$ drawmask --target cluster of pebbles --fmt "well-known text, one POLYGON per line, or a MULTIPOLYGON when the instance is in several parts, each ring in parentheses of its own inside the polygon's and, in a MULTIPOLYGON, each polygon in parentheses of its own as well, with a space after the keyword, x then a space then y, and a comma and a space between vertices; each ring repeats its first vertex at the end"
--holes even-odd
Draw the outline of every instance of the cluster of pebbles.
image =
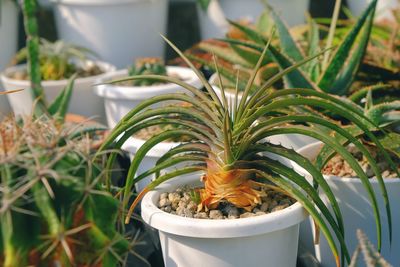
MULTIPOLYGON (((350 177, 354 178, 358 176, 352 168, 340 155, 336 155, 326 165, 323 170, 323 174, 328 175, 334 175, 340 177, 350 177)), ((376 150, 372 148, 369 148, 371 155, 375 160, 381 172, 382 178, 395 178, 398 176, 396 172, 391 169, 388 163, 384 157, 378 154, 376 150)), ((363 170, 369 178, 375 177, 375 174, 372 169, 368 161, 362 153, 353 146, 349 146, 348 151, 357 159, 363 170)), ((400 172, 400 164, 399 159, 393 158, 394 162, 398 167, 400 172)))
POLYGON ((231 204, 226 202, 221 203, 216 209, 205 211, 206 210, 198 211, 198 204, 193 200, 191 192, 194 190, 183 186, 182 188, 177 188, 174 192, 168 193, 162 193, 159 200, 158 207, 162 210, 168 213, 190 218, 205 219, 233 219, 244 218, 263 215, 286 208, 295 203, 295 200, 279 192, 274 191, 270 189, 264 189, 265 196, 262 197, 262 202, 258 205, 250 212, 240 208, 237 208, 231 204))

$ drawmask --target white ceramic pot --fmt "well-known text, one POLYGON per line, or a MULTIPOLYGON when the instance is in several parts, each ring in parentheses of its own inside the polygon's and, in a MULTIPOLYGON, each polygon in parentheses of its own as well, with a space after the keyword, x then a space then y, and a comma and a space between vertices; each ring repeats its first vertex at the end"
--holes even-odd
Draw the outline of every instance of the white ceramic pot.
MULTIPOLYGON (((267 140, 274 144, 279 144, 287 148, 292 148, 296 150, 305 146, 316 142, 317 140, 311 137, 305 135, 297 134, 283 134, 281 135, 277 135, 268 137, 267 140)), ((216 80, 218 75, 214 74, 210 78, 210 84, 212 84, 215 91, 217 95, 222 102, 222 93, 221 89, 214 84, 217 84, 216 80)), ((229 108, 233 107, 235 102, 235 93, 233 92, 225 91, 225 95, 229 108)), ((238 94, 238 104, 242 98, 242 94, 238 94)), ((283 160, 283 164, 287 162, 286 160, 283 160)))
MULTIPOLYGON (((224 36, 229 27, 225 17, 232 20, 243 19, 241 18, 249 19, 254 22, 264 9, 264 5, 262 0, 211 0, 209 7, 207 11, 202 10, 198 4, 198 13, 201 29, 202 39, 209 39, 224 36)), ((301 24, 305 22, 305 15, 308 9, 309 0, 268 0, 269 4, 277 11, 290 26, 301 24)))
MULTIPOLYGON (((379 0, 377 4, 377 8, 375 18, 378 19, 386 18, 390 19, 394 19, 394 18, 390 10, 390 9, 394 8, 399 7, 400 3, 399 1, 395 0, 379 0)), ((348 0, 347 3, 349 7, 350 10, 354 16, 360 16, 365 9, 366 9, 371 0, 348 0)))
MULTIPOLYGON (((160 158, 162 156, 171 149, 180 144, 179 143, 169 142, 165 142, 158 144, 149 151, 141 163, 138 168, 137 174, 140 174, 150 169, 155 166, 157 162, 160 158)), ((146 141, 141 139, 130 137, 124 144, 121 149, 128 152, 131 160, 132 160, 136 152, 146 141)), ((141 192, 154 178, 154 175, 146 178, 136 183, 135 186, 137 192, 141 192)))
MULTIPOLYGON (((4 70, 11 60, 17 50, 18 28, 18 10, 16 5, 13 1, 9 0, 2 0, 0 3, 1 4, 0 11, 0 41, 1 45, 0 54, 0 71, 4 70)), ((11 111, 9 103, 6 96, 0 96, 0 119, 11 111)), ((3 91, 3 88, 0 88, 0 91, 3 91)))
MULTIPOLYGON (((104 84, 95 87, 95 93, 99 96, 104 98, 104 102, 108 125, 111 129, 131 110, 144 100, 161 94, 181 92, 189 92, 176 84, 168 83, 167 84, 163 84, 148 86, 123 86, 104 84)), ((183 79, 187 83, 198 88, 201 88, 201 82, 192 70, 188 68, 167 66, 167 71, 169 75, 177 75, 183 79)), ((102 82, 105 82, 125 77, 128 75, 128 71, 126 70, 120 70, 103 77, 102 82)))
POLYGON ((276 266, 292 267, 296 266, 299 223, 307 217, 306 213, 299 202, 285 209, 269 214, 248 218, 225 220, 215 220, 186 218, 163 212, 157 206, 160 193, 172 191, 179 186, 200 184, 200 174, 194 174, 183 181, 179 178, 161 186, 157 190, 147 193, 143 199, 141 204, 143 220, 153 228, 158 229, 164 258, 164 262, 167 267, 185 266, 198 267, 202 266, 212 267, 255 266, 278 267, 276 266))
MULTIPOLYGON (((369 198, 359 178, 345 178, 329 175, 323 175, 330 186, 337 200, 343 216, 345 231, 345 238, 350 254, 356 249, 358 242, 356 235, 356 230, 361 229, 364 231, 376 247, 377 243, 375 220, 369 198)), ((397 208, 397 204, 400 203, 400 178, 384 179, 388 194, 389 200, 391 204, 393 232, 393 239, 390 247, 387 219, 385 211, 385 207, 377 179, 372 178, 370 181, 376 195, 382 222, 382 256, 394 266, 400 266, 400 239, 398 238, 400 235, 400 209, 397 208)), ((320 245, 315 246, 315 252, 323 267, 334 267, 336 266, 329 247, 325 238, 321 235, 320 245)), ((322 145, 321 143, 315 143, 298 150, 299 153, 309 158, 315 158, 322 145)), ((300 233, 300 240, 304 238, 309 240, 310 232, 300 233)), ((305 174, 305 170, 294 164, 294 167, 297 172, 305 174)), ((365 266, 364 263, 356 266, 365 266)), ((327 201, 324 195, 323 200, 327 201)))
POLYGON ((1 0, 0 28, 0 40, 1 44, 0 55, 0 71, 3 71, 10 62, 12 58, 15 54, 17 50, 18 30, 18 10, 16 5, 13 1, 9 0, 1 0))
POLYGON ((142 57, 163 57, 164 53, 164 43, 159 34, 166 34, 168 0, 51 0, 56 4, 55 9, 56 22, 60 38, 66 41, 84 46, 89 47, 99 55, 104 60, 112 63, 119 68, 127 67, 135 58, 142 57))
MULTIPOLYGON (((68 112, 81 115, 88 117, 92 117, 100 122, 104 122, 105 115, 103 102, 102 99, 94 94, 92 86, 96 83, 105 75, 109 72, 114 71, 115 67, 107 63, 101 62, 89 62, 86 64, 96 64, 105 72, 102 74, 90 77, 80 78, 76 79, 74 85, 74 89, 68 112)), ((5 90, 24 89, 23 91, 7 95, 12 108, 16 115, 28 115, 32 113, 33 100, 30 89, 30 82, 26 80, 17 80, 9 77, 11 74, 17 71, 26 69, 26 65, 18 65, 6 69, 1 75, 1 80, 5 89, 5 90)), ((47 102, 51 103, 68 84, 68 80, 62 80, 58 81, 43 81, 42 84, 46 97, 47 102)))

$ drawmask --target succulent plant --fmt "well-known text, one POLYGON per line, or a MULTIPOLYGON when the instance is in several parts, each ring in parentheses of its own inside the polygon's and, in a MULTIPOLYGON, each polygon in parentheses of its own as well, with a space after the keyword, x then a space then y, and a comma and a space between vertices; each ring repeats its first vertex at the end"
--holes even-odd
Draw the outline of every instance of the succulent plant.
MULTIPOLYGON (((201 201, 198 208, 212 208, 222 201, 227 201, 241 208, 250 209, 260 200, 260 194, 257 190, 257 183, 263 183, 269 186, 276 186, 301 203, 314 219, 327 239, 339 267, 339 254, 343 254, 342 261, 350 259, 344 242, 342 217, 335 198, 319 170, 307 159, 290 149, 268 142, 265 138, 273 135, 297 133, 307 135, 323 141, 345 158, 360 177, 369 194, 376 220, 378 240, 381 235, 380 211, 377 207, 376 196, 365 173, 349 152, 333 137, 331 131, 351 142, 366 155, 378 179, 382 182, 382 177, 372 157, 360 141, 338 123, 316 112, 315 108, 326 110, 345 117, 354 123, 355 127, 362 130, 373 141, 392 164, 391 160, 377 138, 369 129, 377 126, 365 117, 361 108, 338 98, 316 90, 308 89, 293 89, 271 90, 272 83, 297 70, 300 65, 312 61, 312 57, 285 69, 266 82, 263 86, 259 86, 250 94, 254 80, 267 52, 270 48, 268 44, 263 51, 240 99, 237 91, 234 103, 228 104, 223 83, 221 85, 222 96, 220 100, 214 90, 204 77, 183 53, 167 40, 169 43, 201 79, 206 92, 197 89, 176 78, 156 75, 132 76, 131 80, 148 79, 175 83, 186 89, 187 93, 159 95, 143 102, 124 117, 112 131, 99 151, 109 148, 119 148, 131 136, 141 129, 155 125, 176 124, 182 128, 168 130, 150 138, 137 152, 131 164, 123 192, 124 198, 122 206, 126 207, 131 199, 131 192, 135 183, 154 173, 161 174, 141 192, 130 207, 126 222, 128 222, 134 207, 145 193, 171 178, 190 173, 203 173, 204 189, 200 191, 201 201), (184 143, 170 150, 159 160, 156 166, 143 173, 136 174, 139 164, 151 148, 169 138, 182 135, 192 136, 192 141, 184 143), (273 159, 263 152, 269 152, 296 162, 310 172, 315 186, 289 167, 273 159), (170 100, 186 102, 192 104, 184 107, 167 107, 153 108, 152 104, 159 104, 170 100), (320 198, 317 187, 324 191, 333 207, 333 211, 329 211, 320 198), (299 105, 309 111, 300 114, 296 111, 299 105), (177 169, 166 173, 160 171, 173 166, 177 169), (333 236, 341 243, 339 250, 333 236)), ((383 184, 382 193, 390 211, 385 187, 383 184)), ((108 164, 112 164, 115 156, 111 155, 108 164)))
MULTIPOLYGON (((246 36, 241 39, 224 39, 230 46, 230 55, 223 51, 226 55, 220 58, 242 66, 238 59, 242 62, 246 62, 245 68, 251 67, 262 52, 265 45, 272 38, 272 42, 263 66, 268 64, 272 67, 268 78, 277 72, 277 66, 282 69, 292 66, 295 62, 299 62, 309 56, 316 55, 322 51, 326 51, 323 56, 323 60, 316 59, 284 76, 285 88, 310 88, 320 90, 337 95, 346 95, 349 91, 363 58, 371 31, 376 4, 376 0, 370 4, 335 50, 334 54, 330 52, 335 33, 337 20, 341 1, 337 1, 328 36, 322 48, 319 29, 316 23, 310 18, 308 34, 304 44, 300 47, 299 43, 276 12, 268 4, 266 11, 254 27, 230 21, 230 24, 246 36), (277 28, 279 39, 275 40, 270 34, 273 26, 277 28)), ((228 78, 231 83, 235 84, 236 75, 228 70, 221 70, 221 74, 228 78)), ((201 48, 221 56, 219 51, 211 46, 200 45, 201 48)), ((207 62, 210 67, 212 62, 207 62)))
MULTIPOLYGON (((164 61, 160 58, 140 58, 135 61, 135 64, 130 67, 129 70, 128 74, 131 76, 138 75, 167 75, 167 72, 164 61)), ((151 80, 142 80, 138 81, 133 81, 133 85, 136 86, 148 86, 158 82, 157 81, 151 80)))
POLYGON ((94 142, 88 131, 84 132, 76 125, 61 125, 55 120, 46 116, 37 119, 25 116, 20 122, 10 117, 0 123, 0 237, 0 265, 5 267, 26 266, 115 266, 123 259, 126 252, 132 248, 124 236, 116 231, 117 221, 119 213, 119 202, 101 184, 107 170, 103 168, 104 158, 94 158, 94 142))
POLYGON ((52 116, 61 122, 64 121, 72 94, 73 90, 75 75, 71 77, 65 89, 60 92, 60 93, 51 104, 47 104, 43 88, 41 84, 42 80, 40 60, 40 41, 38 33, 38 25, 36 17, 37 7, 37 0, 24 0, 22 3, 22 10, 24 17, 24 25, 27 36, 26 55, 27 61, 27 65, 31 87, 32 96, 35 101, 34 112, 33 110, 34 115, 39 117, 44 114, 52 116))
MULTIPOLYGON (((85 64, 87 61, 89 55, 95 55, 95 53, 88 49, 77 45, 66 43, 64 41, 60 40, 53 42, 48 41, 42 38, 39 44, 39 57, 41 78, 44 80, 61 80, 70 78, 76 73, 83 77, 90 75, 95 75, 101 73, 101 70, 96 66, 92 67, 92 69, 86 67, 85 64)), ((27 60, 28 49, 23 47, 17 54, 13 60, 17 63, 27 60)))

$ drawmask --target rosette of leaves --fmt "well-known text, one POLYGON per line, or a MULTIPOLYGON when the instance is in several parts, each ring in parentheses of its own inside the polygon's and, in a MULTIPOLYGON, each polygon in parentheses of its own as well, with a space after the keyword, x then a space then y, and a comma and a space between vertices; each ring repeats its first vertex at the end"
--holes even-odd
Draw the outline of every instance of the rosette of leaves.
POLYGON ((0 265, 5 267, 26 266, 116 266, 132 246, 123 235, 117 231, 117 220, 119 213, 119 202, 101 184, 106 171, 102 159, 94 159, 94 142, 90 137, 89 132, 83 133, 77 125, 61 125, 55 120, 44 116, 37 119, 25 117, 20 121, 9 118, 0 123, 0 251, 0 265))
MULTIPOLYGON (((364 56, 371 30, 376 6, 376 0, 372 1, 367 8, 335 49, 331 53, 341 1, 337 0, 329 32, 325 42, 321 42, 319 26, 310 18, 308 37, 300 44, 297 39, 298 35, 291 32, 279 15, 268 5, 265 13, 256 27, 230 21, 231 26, 242 33, 243 38, 237 39, 228 38, 223 40, 230 45, 230 54, 206 45, 201 45, 203 49, 210 51, 225 60, 232 62, 236 65, 251 66, 261 54, 267 42, 271 39, 270 32, 271 27, 275 26, 278 33, 278 42, 273 40, 262 66, 266 68, 262 71, 267 72, 269 66, 270 74, 267 79, 279 69, 284 69, 289 67, 309 56, 315 55, 327 49, 322 60, 315 59, 303 65, 283 77, 285 88, 307 88, 321 90, 331 94, 340 95, 347 95, 354 81, 364 56)), ((228 70, 221 68, 221 74, 235 85, 235 76, 228 70)), ((242 83, 246 84, 246 78, 242 83)), ((208 65, 212 65, 211 60, 208 65)))
MULTIPOLYGON (((200 190, 199 209, 214 208, 222 201, 227 201, 241 208, 250 209, 261 200, 256 184, 260 183, 280 188, 303 205, 326 237, 339 267, 341 254, 342 262, 350 260, 344 241, 343 219, 335 197, 319 170, 307 159, 294 151, 279 145, 272 144, 264 138, 281 134, 304 134, 322 141, 348 161, 362 181, 369 195, 376 221, 378 240, 381 240, 381 230, 380 211, 377 207, 376 196, 366 175, 354 157, 332 136, 332 132, 352 143, 365 154, 382 186, 381 190, 387 205, 387 213, 390 218, 390 208, 382 178, 375 161, 359 139, 335 121, 315 112, 316 108, 344 116, 373 141, 386 157, 389 162, 393 163, 377 138, 369 129, 377 126, 365 116, 361 108, 323 92, 311 89, 293 89, 271 90, 271 86, 279 79, 296 71, 301 65, 313 61, 313 56, 283 70, 250 93, 255 78, 271 44, 265 46, 240 100, 236 89, 236 100, 228 105, 224 86, 219 78, 222 97, 218 98, 213 88, 183 53, 167 40, 170 44, 201 79, 206 92, 197 89, 176 78, 156 75, 132 76, 131 80, 148 79, 177 83, 188 93, 163 94, 144 101, 124 117, 112 131, 100 150, 121 147, 127 139, 141 129, 155 125, 175 124, 181 127, 163 132, 147 140, 136 153, 129 170, 123 193, 124 197, 123 206, 127 206, 131 199, 131 193, 135 183, 152 174, 160 174, 135 200, 131 206, 126 221, 127 223, 134 207, 145 193, 171 178, 190 173, 203 173, 204 188, 200 190), (159 159, 156 166, 142 173, 137 173, 138 167, 145 156, 155 145, 172 137, 183 135, 192 136, 192 141, 183 143, 172 149, 159 159), (293 161, 307 170, 314 177, 311 183, 289 167, 270 157, 268 152, 293 161), (190 103, 184 107, 167 107, 153 108, 153 104, 160 104, 170 100, 190 103), (321 199, 317 187, 326 194, 333 208, 331 212, 321 199), (309 111, 301 114, 296 111, 299 105, 309 111), (172 171, 160 172, 173 166, 177 167, 172 171), (334 242, 335 237, 339 241, 340 247, 334 242)), ((108 164, 111 165, 115 156, 111 155, 108 164)))

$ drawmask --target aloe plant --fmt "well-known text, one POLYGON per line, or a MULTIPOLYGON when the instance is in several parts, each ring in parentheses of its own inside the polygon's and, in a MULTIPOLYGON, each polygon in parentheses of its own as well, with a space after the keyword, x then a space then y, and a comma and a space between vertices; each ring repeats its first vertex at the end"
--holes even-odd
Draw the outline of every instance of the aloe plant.
POLYGON ((103 168, 104 160, 94 160, 94 143, 88 131, 84 132, 76 125, 61 125, 55 120, 46 116, 37 119, 25 116, 21 122, 9 117, 0 123, 0 183, 0 265, 5 267, 26 266, 116 266, 132 246, 123 235, 116 231, 117 220, 119 212, 119 202, 100 184, 107 171, 103 168))
MULTIPOLYGON (((331 135, 331 131, 344 138, 365 153, 378 179, 383 180, 374 160, 361 142, 337 122, 327 118, 311 109, 303 114, 298 114, 296 110, 299 105, 326 110, 345 117, 354 123, 357 129, 362 129, 369 138, 386 154, 379 141, 369 129, 377 126, 365 116, 361 108, 326 93, 310 89, 293 89, 271 90, 271 85, 284 76, 294 72, 303 64, 310 62, 311 58, 285 69, 262 85, 257 87, 250 95, 254 80, 267 52, 271 48, 269 44, 264 48, 240 100, 236 89, 236 100, 228 105, 224 85, 220 83, 222 96, 220 100, 214 90, 204 77, 183 53, 167 40, 170 44, 199 77, 207 92, 200 91, 177 78, 154 75, 135 76, 114 82, 143 79, 171 82, 183 87, 188 93, 160 95, 144 101, 124 117, 111 132, 99 151, 109 148, 119 148, 131 136, 141 129, 155 125, 172 124, 181 126, 180 128, 168 130, 150 138, 137 152, 131 164, 123 191, 123 206, 126 207, 131 199, 131 195, 134 184, 152 174, 158 174, 157 178, 142 191, 130 207, 126 222, 128 222, 135 206, 145 193, 172 178, 185 174, 199 172, 203 173, 204 189, 200 192, 201 200, 199 208, 214 207, 222 200, 232 203, 238 207, 249 209, 259 201, 260 195, 254 185, 254 179, 277 186, 303 205, 326 237, 339 267, 340 263, 339 254, 342 254, 342 261, 350 259, 344 241, 344 232, 343 219, 334 195, 318 169, 307 159, 290 149, 269 143, 265 138, 273 135, 294 133, 307 135, 321 140, 345 158, 360 177, 369 195, 376 221, 378 240, 381 236, 380 211, 377 207, 376 196, 366 175, 351 154, 337 141, 331 135), (192 141, 180 145, 172 149, 163 156, 154 167, 143 173, 136 175, 140 163, 151 148, 169 138, 182 135, 192 136, 192 141), (289 167, 269 157, 262 152, 269 152, 294 161, 309 171, 313 178, 312 184, 289 167), (183 107, 174 107, 151 108, 152 104, 159 104, 171 100, 185 102, 191 104, 183 107), (317 187, 324 191, 333 207, 331 212, 320 198, 317 187), (166 173, 160 171, 173 166, 177 169, 166 173), (334 240, 335 236, 339 242, 340 249, 334 240), (320 127, 330 130, 324 132, 320 127), (183 166, 178 163, 187 163, 183 166)), ((111 155, 108 164, 112 165, 115 155, 111 155)), ((386 197, 386 190, 383 185, 382 194, 386 197)))
MULTIPOLYGON (((268 53, 268 55, 263 65, 274 61, 282 70, 304 59, 308 56, 315 55, 324 50, 328 49, 324 55, 322 61, 315 59, 288 74, 284 77, 286 88, 310 88, 337 95, 346 95, 349 91, 364 56, 372 27, 376 4, 376 0, 372 1, 368 7, 360 17, 332 54, 329 50, 331 47, 335 33, 338 13, 341 1, 337 0, 331 27, 328 35, 328 39, 325 43, 324 47, 320 47, 320 38, 317 24, 311 19, 310 19, 306 51, 297 43, 295 38, 277 13, 267 4, 267 11, 259 24, 255 27, 251 27, 231 21, 230 24, 238 30, 242 31, 246 37, 245 40, 229 39, 225 39, 225 42, 229 43, 237 56, 251 64, 254 64, 254 58, 258 57, 271 36, 268 35, 272 23, 277 27, 279 43, 277 45, 274 39, 268 53), (266 31, 262 30, 265 26, 266 31)), ((202 47, 208 50, 214 52, 213 47, 202 47)), ((227 77, 234 83, 234 79, 235 75, 227 77)), ((228 55, 222 58, 227 59, 228 55)), ((220 72, 225 75, 224 71, 220 72)), ((215 52, 219 56, 220 53, 215 52)))

